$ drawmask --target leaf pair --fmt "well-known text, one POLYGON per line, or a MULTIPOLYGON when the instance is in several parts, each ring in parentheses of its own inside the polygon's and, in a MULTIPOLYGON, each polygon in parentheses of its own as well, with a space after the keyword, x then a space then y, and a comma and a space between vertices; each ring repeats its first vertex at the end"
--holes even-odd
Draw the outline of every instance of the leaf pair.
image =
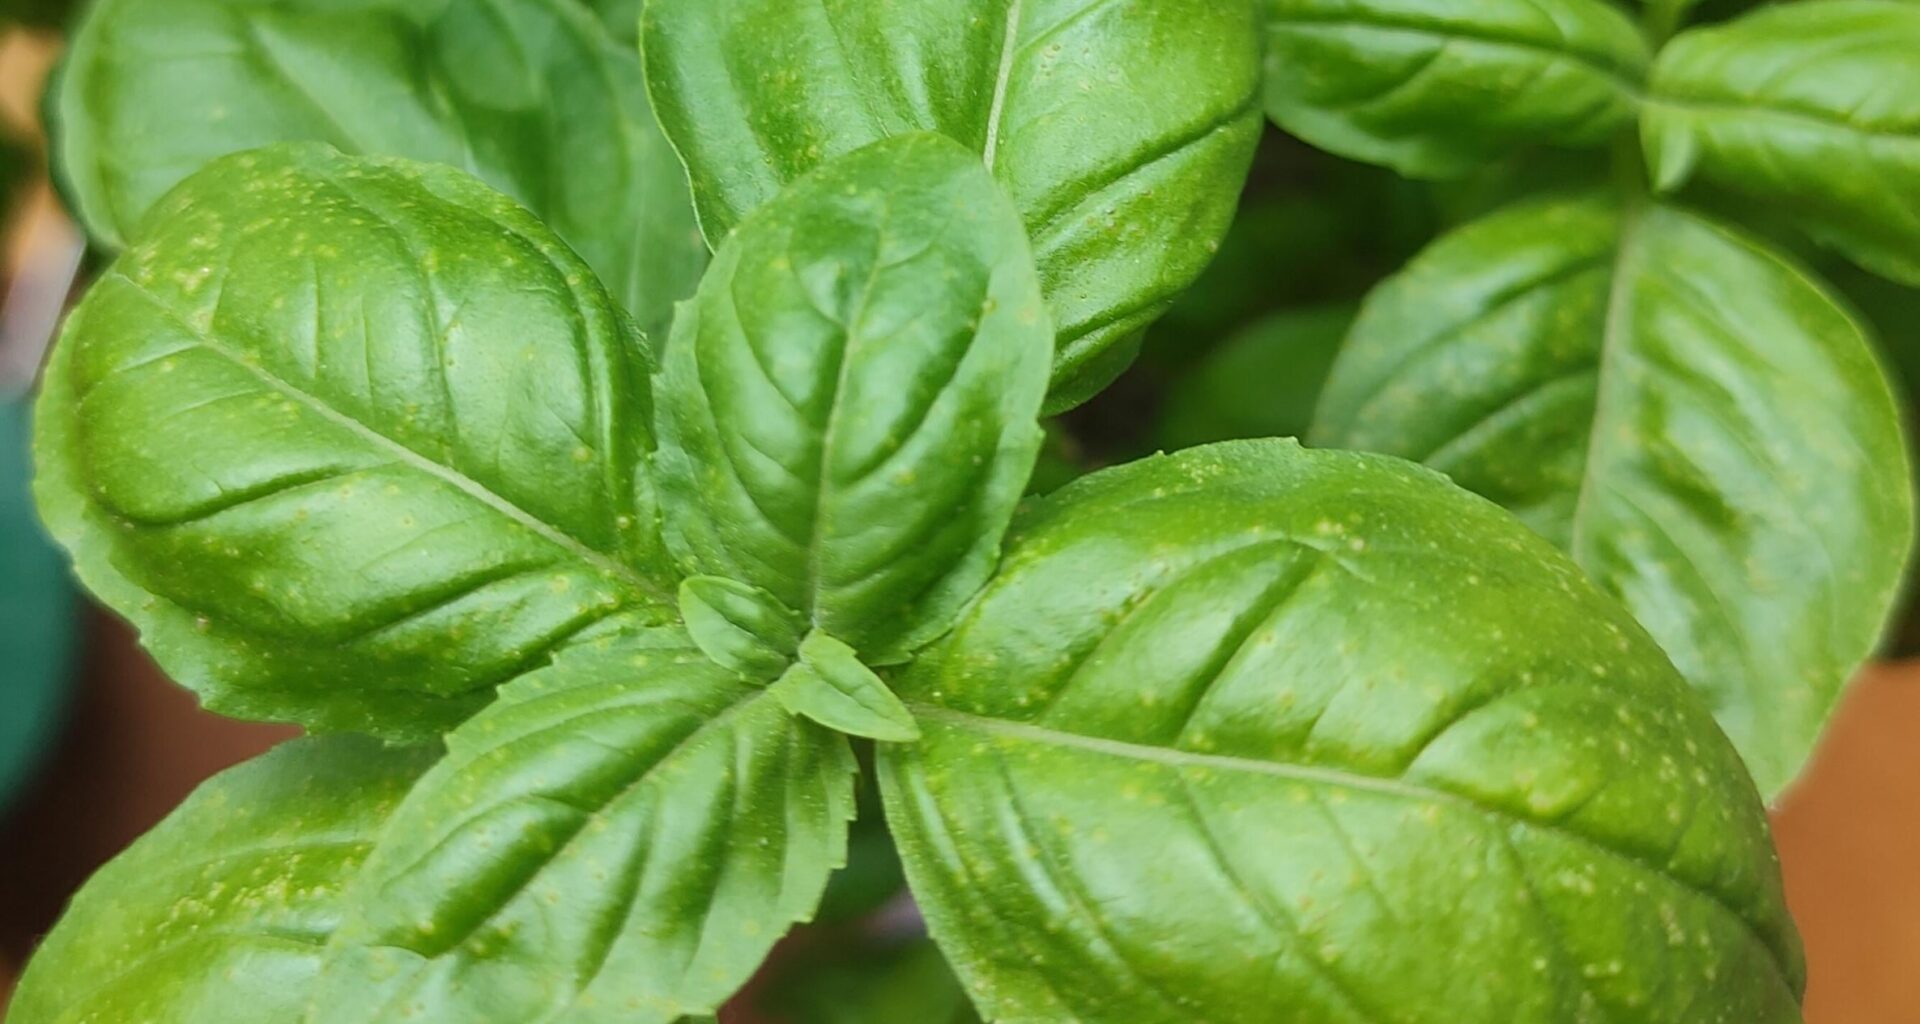
MULTIPOLYGON (((1627 166, 1624 186, 1516 205, 1446 236, 1370 299, 1336 366, 1311 435, 1321 444, 1381 451, 1423 461, 1512 509, 1566 549, 1642 621, 1711 704, 1769 797, 1796 777, 1845 684, 1875 646, 1896 594, 1913 533, 1908 461, 1891 392, 1864 328, 1824 286, 1771 245, 1648 194, 1627 166)), ((1871 70, 1891 58, 1920 11, 1890 0, 1794 5, 1683 34, 1657 54, 1618 6, 1597 0, 1449 5, 1412 0, 1263 0, 1269 32, 1268 113, 1319 146, 1425 177, 1457 177, 1529 145, 1594 146, 1638 123, 1658 187, 1669 189, 1697 174, 1788 205, 1782 211, 1877 267, 1900 245, 1899 100, 1871 70)), ((1681 10, 1668 4, 1648 14, 1650 25, 1681 10)))

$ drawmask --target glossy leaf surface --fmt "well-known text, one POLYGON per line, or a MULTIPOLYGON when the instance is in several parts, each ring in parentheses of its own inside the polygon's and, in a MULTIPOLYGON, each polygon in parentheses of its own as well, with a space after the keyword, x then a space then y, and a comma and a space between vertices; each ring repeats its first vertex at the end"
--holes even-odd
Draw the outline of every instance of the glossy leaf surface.
POLYGON ((1468 4, 1447 0, 1258 0, 1267 30, 1265 108, 1279 126, 1320 148, 1424 178, 1456 178, 1529 144, 1598 145, 1632 121, 1650 55, 1646 42, 1627 13, 1608 0, 1490 0, 1468 4))
POLYGON ((1052 334, 1019 218, 978 161, 950 140, 919 134, 886 141, 825 166, 749 219, 720 249, 696 299, 682 307, 661 377, 659 471, 668 542, 689 573, 719 575, 758 586, 876 664, 896 661, 939 632, 990 573, 1002 533, 1031 471, 1041 438, 1037 417, 1047 377, 1052 334))
POLYGON ((1723 25, 1684 33, 1665 48, 1655 69, 1643 133, 1649 165, 1659 187, 1673 190, 1695 177, 1751 195, 1872 270, 1920 286, 1920 60, 1920 5, 1896 0, 1835 0, 1821 3, 1776 5, 1723 25))
POLYGON ((1802 969, 1761 807, 1737 756, 1652 642, 1567 559, 1495 507, 1398 460, 1263 441, 1216 445, 1097 474, 1050 498, 1022 521, 1000 574, 951 635, 924 653, 900 685, 927 735, 920 745, 881 749, 881 782, 910 879, 932 930, 989 1020, 1138 1024, 1245 1020, 1250 1006, 1302 1021, 1479 1024, 1797 1022, 1802 969))
POLYGON ((1231 220, 1259 130, 1257 33, 1250 5, 1209 0, 837 0, 797 5, 780 0, 652 0, 641 33, 650 90, 666 131, 690 167, 703 229, 714 242, 793 180, 827 160, 888 136, 927 130, 945 134, 978 153, 1013 198, 1032 238, 1059 336, 1050 409, 1077 405, 1105 386, 1132 358, 1141 333, 1206 266, 1231 220))
POLYGON ((552 666, 503 688, 500 700, 447 737, 448 755, 410 794, 349 897, 311 1021, 322 1024, 496 1020, 644 1024, 712 1010, 746 981, 790 923, 812 916, 830 873, 845 862, 846 825, 853 815, 854 757, 843 738, 790 716, 759 686, 747 684, 684 643, 616 639, 564 653, 552 666))
POLYGON ((432 762, 429 754, 391 749, 363 739, 341 737, 294 741, 206 783, 165 821, 92 878, 39 949, 9 1010, 9 1024, 83 1024, 87 1022, 219 1022, 223 1024, 287 1024, 303 1014, 326 944, 338 921, 337 896, 364 860, 381 825, 413 780, 432 762))
POLYGON ((1562 547, 1635 614, 1707 700, 1770 797, 1798 774, 1842 688, 1876 644, 1900 579, 1912 526, 1909 473, 1895 405, 1862 326, 1802 270, 1757 241, 1680 210, 1656 206, 1626 216, 1609 200, 1576 198, 1527 203, 1473 224, 1440 241, 1370 300, 1327 389, 1315 435, 1318 444, 1389 452, 1422 461, 1511 509, 1562 547))
POLYGON ((307 144, 226 158, 199 174, 159 208, 144 239, 103 276, 68 322, 39 406, 39 505, 53 532, 76 555, 83 580, 138 628, 163 668, 221 712, 407 737, 455 723, 573 636, 668 614, 650 491, 639 468, 651 443, 644 345, 584 264, 522 208, 454 170, 355 158, 307 144))
POLYGON ((683 172, 650 112, 635 49, 616 41, 576 0, 168 0, 102 0, 92 5, 77 33, 54 99, 55 155, 70 197, 91 233, 115 249, 129 243, 143 214, 173 185, 218 156, 282 141, 323 141, 352 154, 403 157, 460 166, 531 207, 587 261, 648 331, 665 330, 673 303, 691 292, 704 261, 683 172))

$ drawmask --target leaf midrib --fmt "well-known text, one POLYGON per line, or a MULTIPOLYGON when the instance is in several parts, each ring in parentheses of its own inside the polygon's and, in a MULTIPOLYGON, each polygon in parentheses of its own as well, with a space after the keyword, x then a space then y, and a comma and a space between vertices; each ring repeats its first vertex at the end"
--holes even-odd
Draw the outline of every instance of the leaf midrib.
POLYGON ((326 420, 392 455, 399 462, 444 482, 608 576, 620 581, 643 599, 657 604, 671 604, 669 595, 630 565, 599 551, 564 530, 544 520, 463 473, 432 460, 404 444, 346 414, 234 350, 171 307, 157 293, 119 269, 111 273, 146 298, 195 339, 195 344, 250 374, 272 390, 307 407, 326 420))
POLYGON ((983 161, 990 172, 995 171, 998 151, 1004 124, 1006 106, 1011 90, 1012 77, 1019 53, 1018 34, 1024 19, 1024 0, 1011 0, 1007 13, 995 82, 990 101, 983 144, 983 161))
POLYGON ((1325 28, 1353 27, 1426 36, 1446 41, 1457 39, 1516 50, 1546 58, 1564 60, 1586 68, 1609 80, 1624 93, 1637 99, 1645 96, 1646 86, 1640 77, 1650 64, 1647 58, 1638 54, 1632 64, 1616 63, 1617 54, 1596 48, 1576 48, 1573 40, 1562 38, 1566 48, 1556 48, 1549 41, 1490 30, 1480 25, 1451 23, 1444 24, 1387 16, 1304 16, 1295 11, 1275 20, 1283 24, 1325 28))
POLYGON ((1608 846, 1596 839, 1449 791, 1391 778, 1366 775, 1342 769, 1144 745, 976 714, 922 701, 906 702, 916 718, 997 737, 1074 749, 1130 761, 1156 764, 1176 770, 1198 768, 1245 774, 1255 774, 1301 782, 1377 793, 1398 799, 1445 804, 1512 826, 1543 831, 1672 883, 1722 911, 1767 955, 1767 961, 1784 982, 1792 977, 1779 950, 1721 894, 1704 889, 1661 869, 1644 857, 1608 846))

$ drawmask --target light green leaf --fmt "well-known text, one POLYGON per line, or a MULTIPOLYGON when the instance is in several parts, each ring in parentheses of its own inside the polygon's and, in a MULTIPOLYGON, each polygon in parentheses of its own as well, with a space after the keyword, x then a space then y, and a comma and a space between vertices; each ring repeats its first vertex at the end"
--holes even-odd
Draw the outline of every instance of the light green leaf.
POLYGON ((1258 0, 1266 24, 1266 110, 1278 125, 1316 146, 1422 178, 1458 178, 1529 144, 1597 146, 1631 123, 1650 56, 1646 41, 1628 15, 1608 0, 1299 0, 1258 0))
POLYGON ((172 186, 218 156, 282 141, 323 141, 350 153, 441 162, 465 169, 528 205, 579 253, 648 332, 666 329, 673 302, 691 293, 705 260, 683 172, 648 107, 636 50, 618 42, 575 0, 167 0, 97 0, 77 31, 53 101, 55 156, 70 198, 92 234, 115 249, 131 241, 142 215, 172 186))
POLYGON ((1648 160, 1658 186, 1671 191, 1696 178, 1755 197, 1866 267, 1909 284, 1920 285, 1920 60, 1920 5, 1892 0, 1831 0, 1819 3, 1778 4, 1723 25, 1684 33, 1663 50, 1652 77, 1652 95, 1641 127, 1648 160))
POLYGON ((954 143, 926 134, 884 141, 823 167, 748 219, 721 247, 696 299, 682 307, 660 380, 660 482, 669 543, 690 574, 715 574, 764 588, 816 627, 851 644, 874 665, 897 661, 942 630, 991 571, 1001 537, 1034 463, 1041 436, 1036 419, 1045 387, 1052 334, 1019 218, 979 162, 954 143))
POLYGON ((161 666, 222 713, 404 737, 438 732, 489 701, 493 687, 538 665, 570 638, 671 614, 650 489, 641 467, 651 446, 646 349, 589 270, 526 211, 454 170, 346 157, 312 144, 228 157, 195 176, 156 211, 144 240, 112 266, 70 319, 45 385, 38 418, 40 510, 94 592, 137 625, 161 666))
POLYGON ((845 734, 888 743, 914 742, 921 734, 912 716, 882 679, 860 661, 852 647, 817 631, 800 644, 800 659, 772 686, 773 695, 791 712, 845 734))
POLYGON ((320 965, 322 950, 338 921, 336 897, 362 863, 388 813, 433 757, 426 752, 389 749, 369 740, 341 737, 294 741, 205 783, 171 816, 88 881, 32 961, 6 1017, 10 1024, 85 1024, 91 1022, 282 1024, 299 1019, 320 965))
POLYGON ((788 715, 763 687, 747 684, 686 645, 636 646, 618 639, 574 649, 547 668, 501 689, 500 700, 447 737, 448 755, 413 789, 345 899, 344 916, 308 1020, 317 1024, 467 1024, 477 1021, 655 1024, 714 1009, 748 979, 790 924, 813 914, 831 871, 843 864, 856 765, 844 738, 788 715))
POLYGON ((1526 204, 1477 222, 1440 241, 1370 299, 1328 386, 1315 436, 1317 443, 1387 452, 1422 461, 1508 507, 1571 554, 1604 588, 1621 598, 1706 698, 1768 796, 1777 795, 1799 772, 1845 684, 1876 644, 1901 579, 1912 532, 1910 473, 1894 401, 1862 326, 1816 280, 1762 243, 1675 208, 1656 206, 1626 214, 1604 198, 1572 198, 1526 204))
POLYGON ((1355 313, 1350 304, 1277 312, 1232 335, 1201 362, 1172 381, 1154 434, 1159 445, 1168 451, 1221 440, 1267 437, 1299 437, 1308 431, 1319 394, 1355 313))
POLYGON ((720 577, 704 576, 687 578, 680 585, 679 611, 693 641, 708 657, 720 665, 756 680, 772 680, 788 667, 799 648, 804 630, 796 615, 763 589, 720 577))
POLYGON ((1049 499, 1022 522, 1001 573, 951 634, 922 655, 900 686, 927 734, 920 745, 882 748, 880 779, 911 883, 932 930, 988 1019, 1011 1023, 1164 1024, 1247 1020, 1248 1007, 1275 1008, 1288 1020, 1425 1024, 1563 1024, 1574 1022, 1797 1024, 1803 969, 1761 806, 1737 756, 1648 637, 1566 559, 1495 507, 1399 461, 1262 440, 1214 445, 1097 474, 1049 499))
POLYGON ((841 0, 796 4, 783 0, 650 0, 641 26, 649 88, 667 134, 689 164, 703 228, 715 243, 754 209, 820 163, 884 137, 919 131, 940 131, 975 151, 1012 196, 1031 235, 1059 336, 1049 411, 1074 406, 1095 394, 1132 361, 1141 334, 1206 267, 1231 221, 1260 129, 1258 39, 1250 3, 1209 0, 841 0))

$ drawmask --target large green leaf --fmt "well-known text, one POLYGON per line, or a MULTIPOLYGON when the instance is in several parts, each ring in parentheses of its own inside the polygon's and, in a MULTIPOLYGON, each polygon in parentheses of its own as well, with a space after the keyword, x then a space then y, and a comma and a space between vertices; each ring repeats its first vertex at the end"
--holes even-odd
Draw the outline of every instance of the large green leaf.
POLYGON ((1920 286, 1920 59, 1920 4, 1890 0, 1832 0, 1819 3, 1780 4, 1721 26, 1684 33, 1661 52, 1642 129, 1649 162, 1658 185, 1673 190, 1695 177, 1757 197, 1870 269, 1920 286))
POLYGON ((295 741, 207 782, 165 821, 92 878, 36 953, 7 1016, 8 1024, 134 1024, 286 1024, 300 1019, 321 963, 322 951, 338 921, 337 897, 366 857, 389 811, 432 758, 423 752, 387 749, 372 740, 340 737, 295 741))
POLYGON ((945 629, 962 603, 985 581, 1041 443, 1037 416, 1046 386, 1052 334, 1021 221, 977 159, 949 140, 925 134, 889 139, 826 165, 750 217, 720 249, 696 299, 682 307, 661 377, 659 470, 668 541, 690 574, 714 574, 759 586, 875 663, 895 661, 945 629))
POLYGON ((225 158, 195 176, 156 210, 143 241, 115 262, 70 319, 46 383, 38 419, 41 511, 93 590, 137 625, 162 667, 221 712, 402 736, 428 734, 458 721, 570 638, 636 619, 657 619, 666 603, 653 504, 642 466, 651 445, 645 347, 588 269, 525 211, 458 171, 351 157, 305 143, 225 158))
POLYGON ((641 27, 649 87, 669 138, 689 164, 703 228, 715 243, 750 211, 819 163, 887 136, 917 131, 940 131, 978 152, 1015 201, 1031 234, 1059 335, 1051 408, 1069 407, 1091 397, 1131 361, 1141 333, 1204 268, 1228 228, 1259 132, 1257 35, 1251 5, 1243 0, 834 0, 797 4, 782 0, 651 0, 641 27))
POLYGON ((765 688, 743 682, 689 646, 608 641, 562 654, 552 666, 503 688, 500 700, 447 737, 448 754, 408 796, 346 899, 345 915, 309 1018, 314 1024, 467 1024, 475 1021, 664 1024, 685 1013, 711 1011, 747 980, 791 922, 812 916, 831 872, 845 862, 847 826, 854 810, 854 758, 844 738, 787 714, 765 688))
POLYGON ((1807 273, 1761 243, 1678 209, 1656 206, 1625 213, 1604 198, 1571 198, 1517 206, 1445 237, 1370 300, 1323 397, 1316 442, 1417 458, 1513 510, 1557 543, 1630 608, 1708 701, 1770 797, 1797 775, 1845 683, 1875 646, 1900 581, 1912 530, 1910 477, 1895 404, 1862 327, 1807 273))
POLYGON ((218 156, 282 141, 321 140, 350 153, 402 157, 458 165, 528 205, 583 256, 648 332, 666 328, 673 302, 692 292, 704 259, 682 170, 648 108, 637 52, 617 41, 575 0, 170 0, 97 0, 77 32, 53 101, 55 155, 70 197, 91 232, 112 247, 128 244, 142 216, 170 187, 218 156))
POLYGON ((1625 12, 1609 0, 1277 0, 1258 0, 1266 24, 1266 110, 1281 127, 1320 147, 1353 158, 1386 165, 1412 177, 1461 177, 1530 143, 1581 146, 1601 143, 1632 122, 1650 54, 1645 39, 1625 12))
POLYGON ((1019 527, 1003 570, 950 636, 925 652, 901 684, 927 735, 922 745, 881 749, 881 783, 911 883, 937 939, 989 1019, 1016 1023, 1163 1024, 1258 1019, 1419 1024, 1563 1024, 1578 1022, 1795 1024, 1803 970, 1760 803, 1735 753, 1648 637, 1565 558, 1495 507, 1398 460, 1259 441, 1224 443, 1097 474, 1049 499, 1019 527))
POLYGON ((50 745, 66 696, 75 659, 77 601, 60 555, 46 540, 34 515, 29 494, 28 431, 26 406, 0 400, 0 666, 6 666, 0 673, 0 812, 30 774, 50 745))

